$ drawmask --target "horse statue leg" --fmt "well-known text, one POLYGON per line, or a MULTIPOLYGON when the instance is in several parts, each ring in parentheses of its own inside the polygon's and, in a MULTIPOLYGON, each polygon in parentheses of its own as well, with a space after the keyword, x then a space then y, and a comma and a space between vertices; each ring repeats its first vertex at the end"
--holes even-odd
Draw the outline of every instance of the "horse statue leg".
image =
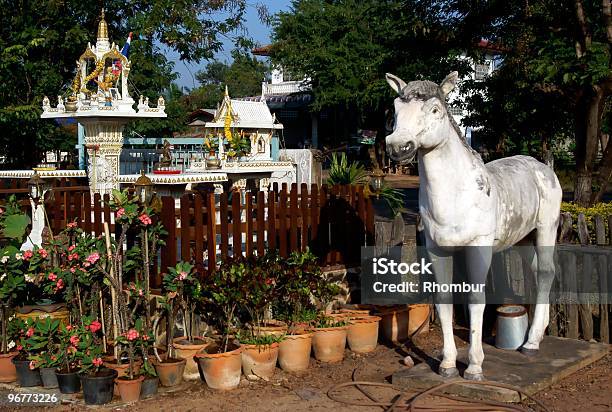
MULTIPOLYGON (((436 309, 439 317, 443 335, 443 358, 439 366, 438 373, 444 377, 457 377, 459 374, 456 364, 457 351, 454 339, 453 328, 453 316, 452 293, 449 292, 445 293, 440 292, 435 295, 436 301, 436 309)), ((441 250, 433 246, 428 245, 427 249, 437 284, 451 284, 453 272, 453 258, 452 254, 441 250)))
POLYGON ((549 297, 550 291, 555 274, 554 252, 554 248, 556 237, 557 219, 547 225, 539 227, 536 232, 536 252, 532 264, 532 268, 537 268, 537 277, 536 275, 537 289, 536 304, 534 316, 531 327, 529 331, 527 342, 521 347, 521 352, 526 355, 531 356, 535 355, 539 349, 539 345, 543 338, 544 334, 549 322, 549 297))
POLYGON ((484 358, 484 354, 482 344, 482 331, 483 315, 485 307, 485 294, 484 287, 476 286, 485 284, 488 272, 491 265, 492 255, 492 248, 488 246, 468 246, 465 250, 466 266, 469 282, 479 291, 472 291, 468 297, 468 306, 470 318, 470 343, 468 355, 469 361, 468 367, 464 373, 464 378, 469 380, 480 381, 484 380, 484 376, 482 370, 482 365, 484 358))

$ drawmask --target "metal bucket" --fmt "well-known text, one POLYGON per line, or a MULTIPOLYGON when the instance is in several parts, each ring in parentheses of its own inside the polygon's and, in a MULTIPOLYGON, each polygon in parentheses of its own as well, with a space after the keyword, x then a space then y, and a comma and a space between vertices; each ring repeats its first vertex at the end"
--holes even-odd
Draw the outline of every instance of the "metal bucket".
POLYGON ((497 308, 497 332, 495 342, 495 347, 502 349, 515 350, 522 346, 526 339, 528 328, 528 317, 526 307, 519 305, 507 305, 497 308))

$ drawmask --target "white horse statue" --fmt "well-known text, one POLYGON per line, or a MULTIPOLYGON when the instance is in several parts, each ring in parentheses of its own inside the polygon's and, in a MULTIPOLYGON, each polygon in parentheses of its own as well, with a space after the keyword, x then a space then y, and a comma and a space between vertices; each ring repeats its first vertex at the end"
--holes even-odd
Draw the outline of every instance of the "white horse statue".
MULTIPOLYGON (((386 137, 387 151, 392 159, 405 163, 417 155, 420 180, 419 205, 427 247, 437 283, 452 283, 452 254, 459 249, 464 250, 469 281, 472 285, 485 283, 493 253, 506 249, 522 240, 534 245, 526 257, 537 280, 537 304, 528 337, 521 350, 526 356, 536 354, 549 320, 549 294, 555 271, 554 252, 562 192, 558 179, 552 169, 528 156, 516 156, 496 160, 485 165, 478 154, 469 147, 449 112, 444 100, 457 83, 458 73, 453 71, 439 85, 430 81, 413 81, 407 84, 392 74, 386 74, 387 81, 399 96, 395 101, 395 123, 393 133, 386 137)), ((484 357, 482 345, 482 324, 484 308, 484 294, 471 293, 468 300, 470 327, 469 363, 463 378, 483 381, 482 364, 484 357)), ((453 336, 453 310, 450 297, 437 294, 436 307, 441 324, 444 341, 443 356, 438 373, 446 377, 457 376, 456 360, 457 352, 453 336)))

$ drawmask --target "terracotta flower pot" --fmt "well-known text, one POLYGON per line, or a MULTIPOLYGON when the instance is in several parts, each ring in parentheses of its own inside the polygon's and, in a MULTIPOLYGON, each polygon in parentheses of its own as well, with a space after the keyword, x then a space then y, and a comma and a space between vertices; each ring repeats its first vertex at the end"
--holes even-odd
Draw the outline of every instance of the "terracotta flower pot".
POLYGON ((4 354, 0 354, 0 382, 4 383, 13 382, 17 380, 17 374, 15 366, 12 361, 13 358, 18 355, 18 352, 11 352, 4 354))
POLYGON ((134 402, 139 400, 141 391, 142 383, 144 380, 144 376, 140 376, 131 380, 124 377, 119 377, 115 379, 115 383, 120 395, 123 402, 134 402))
POLYGON ((275 371, 279 352, 279 343, 274 343, 267 345, 250 345, 248 344, 242 345, 242 369, 245 376, 250 380, 257 380, 261 378, 267 380, 273 376, 275 371))
POLYGON ((196 354, 195 356, 200 366, 206 382, 209 387, 213 389, 224 390, 229 390, 234 389, 239 386, 240 380, 242 363, 241 358, 242 347, 238 346, 232 346, 228 352, 216 353, 218 347, 216 344, 208 347, 202 352, 196 354))
POLYGON ((159 377, 160 382, 162 386, 169 387, 178 385, 182 382, 186 361, 185 359, 177 359, 171 358, 169 359, 163 359, 161 364, 156 359, 153 363, 155 369, 159 377))
POLYGON ((379 325, 381 318, 377 316, 361 316, 349 319, 349 326, 347 334, 347 339, 349 347, 353 352, 360 353, 367 353, 372 351, 376 348, 378 339, 379 325))
MULTIPOLYGON (((118 374, 117 377, 121 377, 129 375, 129 362, 123 363, 119 363, 112 357, 107 357, 104 362, 104 366, 109 369, 116 370, 118 374)), ((142 360, 138 360, 134 362, 134 374, 138 374, 140 372, 140 368, 142 364, 142 360)), ((115 383, 113 393, 116 397, 120 395, 117 385, 115 383)))
POLYGON ((344 351, 346 344, 348 326, 338 326, 340 327, 318 328, 313 329, 312 345, 316 359, 323 362, 338 362, 343 360, 344 356, 344 351))
POLYGON ((255 326, 254 331, 255 336, 267 336, 271 335, 276 336, 281 336, 287 333, 288 327, 286 323, 278 320, 265 320, 259 327, 255 326))
POLYGON ((284 371, 293 372, 305 370, 309 367, 312 342, 312 338, 313 334, 310 332, 304 332, 298 334, 286 335, 284 339, 279 344, 279 348, 278 361, 280 366, 284 371))
POLYGON ((380 324, 382 337, 387 341, 394 343, 402 342, 408 338, 408 306, 397 305, 396 306, 384 307, 380 307, 378 311, 374 314, 381 318, 380 324))
POLYGON ((421 325, 423 325, 423 327, 419 333, 419 334, 423 334, 429 331, 430 304, 409 304, 408 307, 408 335, 411 336, 416 333, 416 332, 421 325))
POLYGON ((187 380, 195 380, 200 379, 200 376, 197 364, 195 360, 194 355, 204 349, 210 344, 211 340, 205 337, 194 337, 194 341, 188 341, 186 336, 173 338, 173 345, 175 349, 177 357, 186 360, 185 370, 184 368, 183 378, 187 380))

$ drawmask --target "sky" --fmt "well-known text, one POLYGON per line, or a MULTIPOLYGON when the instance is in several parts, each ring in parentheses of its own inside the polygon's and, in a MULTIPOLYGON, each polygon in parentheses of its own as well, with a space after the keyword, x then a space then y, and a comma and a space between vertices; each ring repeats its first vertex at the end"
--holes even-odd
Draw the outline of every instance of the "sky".
MULTIPOLYGON (((208 62, 204 61, 198 64, 192 64, 180 61, 176 52, 166 49, 165 52, 167 57, 176 64, 174 68, 180 77, 177 81, 178 86, 183 86, 190 89, 198 86, 197 81, 194 76, 197 71, 202 70, 208 62)), ((253 38, 255 42, 264 45, 270 42, 271 27, 267 26, 260 21, 254 6, 248 6, 245 25, 249 35, 253 38)), ((291 0, 253 0, 252 3, 258 2, 265 4, 268 8, 270 14, 274 14, 280 11, 285 11, 289 9, 291 0)), ((224 43, 224 49, 216 55, 217 59, 223 61, 231 61, 230 53, 233 48, 232 42, 227 38, 224 43)))

